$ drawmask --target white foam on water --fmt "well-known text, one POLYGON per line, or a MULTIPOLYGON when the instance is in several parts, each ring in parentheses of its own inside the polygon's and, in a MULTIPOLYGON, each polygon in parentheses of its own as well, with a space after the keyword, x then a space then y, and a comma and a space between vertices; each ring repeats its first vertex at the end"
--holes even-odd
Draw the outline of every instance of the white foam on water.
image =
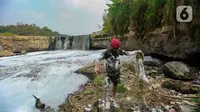
POLYGON ((74 73, 74 71, 93 61, 99 57, 102 51, 44 51, 42 52, 37 52, 29 53, 26 55, 0 58, 0 75, 8 75, 5 73, 12 73, 11 76, 7 77, 0 81, 0 112, 34 112, 38 110, 34 108, 35 100, 32 95, 33 94, 41 99, 46 105, 51 106, 56 109, 58 108, 58 105, 63 103, 69 94, 74 92, 78 90, 80 85, 86 83, 88 79, 87 77, 79 74, 74 73), (14 72, 17 71, 17 73, 14 72))

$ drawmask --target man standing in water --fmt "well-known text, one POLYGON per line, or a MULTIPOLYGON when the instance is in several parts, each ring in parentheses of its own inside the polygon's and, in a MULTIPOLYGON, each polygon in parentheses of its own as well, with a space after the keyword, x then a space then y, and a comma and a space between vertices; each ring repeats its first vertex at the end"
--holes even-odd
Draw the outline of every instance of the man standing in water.
POLYGON ((116 102, 116 92, 118 84, 120 80, 120 70, 119 66, 120 64, 119 55, 133 55, 142 51, 139 51, 141 50, 130 52, 122 50, 118 47, 120 47, 120 41, 118 39, 114 38, 112 38, 110 45, 111 48, 106 50, 107 51, 103 52, 102 57, 98 60, 96 60, 96 64, 95 69, 96 72, 99 72, 99 60, 101 60, 105 59, 105 61, 104 65, 106 73, 104 78, 105 82, 105 103, 109 100, 107 99, 109 95, 110 86, 111 82, 113 83, 112 96, 112 97, 116 102))

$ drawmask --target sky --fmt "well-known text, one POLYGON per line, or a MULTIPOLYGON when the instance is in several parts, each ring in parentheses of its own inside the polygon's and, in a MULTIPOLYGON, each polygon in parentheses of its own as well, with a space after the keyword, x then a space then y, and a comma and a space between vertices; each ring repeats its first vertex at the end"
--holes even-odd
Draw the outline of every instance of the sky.
POLYGON ((89 34, 95 31, 98 31, 99 29, 98 25, 102 25, 103 23, 102 16, 104 12, 105 9, 107 9, 106 3, 110 3, 109 0, 0 0, 0 25, 8 25, 12 24, 16 25, 17 22, 20 22, 28 24, 35 24, 40 27, 42 27, 46 26, 54 31, 57 31, 62 34, 75 35, 89 34))

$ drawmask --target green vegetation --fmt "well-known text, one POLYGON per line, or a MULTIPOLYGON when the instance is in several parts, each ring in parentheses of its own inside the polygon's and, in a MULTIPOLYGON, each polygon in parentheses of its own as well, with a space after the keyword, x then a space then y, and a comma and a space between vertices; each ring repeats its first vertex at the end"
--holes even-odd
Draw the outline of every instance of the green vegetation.
POLYGON ((29 24, 17 23, 17 25, 16 25, 0 26, 0 35, 3 36, 13 36, 17 35, 30 36, 56 36, 61 34, 57 33, 59 32, 53 31, 47 27, 45 27, 41 28, 37 26, 34 24, 29 24))
POLYGON ((125 93, 127 89, 125 87, 125 83, 119 83, 119 85, 117 87, 117 92, 120 93, 125 93))
POLYGON ((94 85, 99 86, 103 86, 104 84, 104 77, 102 76, 96 76, 94 80, 93 81, 94 85))
POLYGON ((17 34, 15 34, 8 32, 3 32, 5 33, 0 33, 0 36, 17 36, 17 34))
POLYGON ((200 112, 200 94, 196 94, 197 98, 193 98, 192 101, 198 104, 196 105, 198 106, 195 110, 197 111, 195 112, 200 112))
MULTIPOLYGON (((158 12, 162 11, 162 9, 166 3, 162 0, 110 0, 114 3, 112 4, 107 4, 109 8, 108 9, 105 13, 103 17, 104 23, 103 32, 106 33, 113 33, 122 35, 128 32, 128 27, 133 27, 138 33, 142 33, 143 31, 148 30, 149 27, 152 27, 151 28, 161 23, 161 18, 163 18, 158 16, 164 16, 158 12)), ((173 0, 169 0, 167 1, 171 1, 173 0)))
MULTIPOLYGON (((200 3, 196 0, 190 0, 192 1, 186 0, 177 1, 171 0, 109 0, 112 1, 112 4, 107 4, 108 8, 105 12, 103 16, 103 20, 104 22, 102 31, 104 32, 102 33, 114 34, 112 33, 123 36, 124 34, 128 33, 130 29, 135 31, 137 36, 138 35, 144 35, 145 33, 146 32, 151 31, 158 27, 160 27, 160 28, 165 25, 172 25, 175 30, 175 26, 177 23, 175 19, 175 11, 176 6, 181 5, 179 4, 185 5, 189 5, 193 7, 194 14, 195 16, 199 15, 200 3)), ((194 35, 199 33, 192 33, 191 37, 194 37, 194 35)))
POLYGON ((83 95, 86 95, 93 94, 95 93, 90 90, 87 90, 87 89, 83 91, 83 95))

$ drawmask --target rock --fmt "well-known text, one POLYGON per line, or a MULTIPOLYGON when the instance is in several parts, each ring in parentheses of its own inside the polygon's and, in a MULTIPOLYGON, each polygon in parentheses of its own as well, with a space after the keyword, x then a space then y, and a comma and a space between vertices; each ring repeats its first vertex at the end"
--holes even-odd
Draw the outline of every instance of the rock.
POLYGON ((176 90, 174 91, 180 92, 184 94, 195 94, 200 92, 200 86, 196 86, 192 84, 176 80, 169 80, 164 82, 163 82, 161 86, 162 87, 169 89, 176 90))
POLYGON ((145 66, 144 69, 145 69, 145 73, 149 76, 153 77, 154 78, 160 78, 164 77, 164 73, 163 72, 160 68, 161 67, 151 66, 145 66))
POLYGON ((20 53, 22 50, 31 51, 29 52, 34 51, 48 50, 49 44, 49 37, 47 36, 0 36, 0 46, 1 44, 0 51, 0 56, 11 56, 9 55, 5 55, 4 51, 9 51, 13 53, 20 53))
POLYGON ((153 107, 152 112, 156 112, 156 109, 154 108, 153 107))
POLYGON ((170 102, 171 105, 174 105, 176 103, 174 102, 170 102))
POLYGON ((191 102, 184 100, 183 99, 183 103, 188 105, 195 106, 195 104, 191 102))
POLYGON ((179 23, 176 25, 176 29, 180 30, 181 31, 188 31, 188 24, 186 23, 179 23))
POLYGON ((128 102, 132 100, 132 98, 130 97, 126 97, 126 99, 128 102))
POLYGON ((14 54, 12 51, 8 50, 2 50, 4 51, 0 51, 0 57, 9 56, 13 56, 14 54))
POLYGON ((194 107, 186 105, 180 105, 181 112, 193 112, 195 110, 194 107))
POLYGON ((92 80, 95 78, 95 74, 96 74, 94 70, 94 65, 91 65, 91 66, 83 68, 81 68, 75 71, 75 73, 80 74, 86 75, 86 76, 92 80))
POLYGON ((163 62, 161 60, 153 58, 150 56, 145 56, 144 59, 144 65, 153 66, 161 66, 163 62))
POLYGON ((151 111, 154 112, 164 112, 164 111, 160 109, 152 108, 151 111))
POLYGON ((195 79, 195 74, 193 74, 187 66, 187 65, 181 62, 173 61, 174 62, 169 62, 165 64, 162 68, 163 71, 165 75, 173 79, 186 80, 191 80, 195 79))
POLYGON ((24 55, 28 53, 26 52, 28 51, 24 50, 22 52, 21 50, 21 55, 24 55))
POLYGON ((0 44, 0 51, 4 49, 3 48, 0 44))
POLYGON ((35 103, 35 107, 42 112, 55 112, 55 109, 54 109, 49 106, 47 106, 43 103, 42 103, 40 99, 33 95, 34 99, 35 97, 36 102, 35 103))
POLYGON ((176 102, 176 104, 181 105, 183 103, 179 102, 176 102))
POLYGON ((167 105, 163 105, 163 107, 167 110, 168 110, 172 107, 168 105, 167 105))
POLYGON ((176 112, 175 109, 172 108, 171 110, 170 108, 168 112, 176 112))
POLYGON ((169 26, 163 26, 162 29, 161 33, 164 33, 171 32, 173 29, 171 25, 167 25, 169 26))

